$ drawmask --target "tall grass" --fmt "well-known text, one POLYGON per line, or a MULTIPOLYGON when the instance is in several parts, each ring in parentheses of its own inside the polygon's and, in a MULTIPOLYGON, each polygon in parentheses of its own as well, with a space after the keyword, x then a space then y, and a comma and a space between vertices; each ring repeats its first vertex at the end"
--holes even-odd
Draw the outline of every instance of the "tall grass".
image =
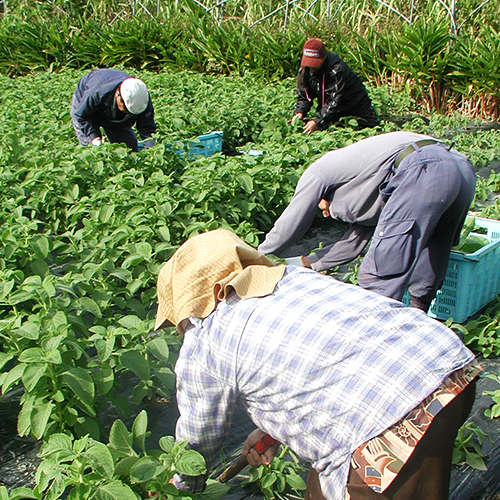
POLYGON ((205 0, 205 4, 195 0, 171 1, 144 0, 140 2, 112 0, 10 0, 8 14, 0 20, 0 71, 12 76, 35 70, 56 70, 64 67, 87 68, 102 66, 122 66, 156 71, 166 67, 224 74, 244 74, 250 70, 269 79, 280 79, 296 75, 302 45, 309 36, 318 36, 324 39, 329 49, 337 52, 366 80, 378 85, 389 85, 395 90, 406 88, 423 110, 443 112, 458 110, 471 116, 498 119, 500 60, 500 2, 494 0, 486 4, 477 0, 429 0, 371 0, 291 1, 286 12, 277 9, 287 4, 281 0, 228 0, 222 4, 212 0, 205 0))
POLYGON ((491 26, 485 26, 478 34, 458 40, 455 49, 458 56, 454 62, 454 67, 450 74, 452 88, 461 98, 459 105, 461 111, 473 116, 491 117, 495 119, 499 119, 500 89, 500 33, 491 26))
POLYGON ((219 20, 237 19, 249 25, 261 22, 263 18, 272 23, 281 23, 286 14, 293 29, 296 24, 308 20, 326 20, 361 30, 369 25, 382 29, 392 30, 401 23, 413 23, 418 17, 435 20, 439 18, 445 20, 458 31, 464 27, 488 25, 498 25, 500 6, 497 0, 299 0, 289 0, 287 9, 285 0, 196 0, 141 0, 140 2, 132 0, 7 0, 7 13, 27 19, 40 18, 51 18, 65 16, 111 22, 118 18, 125 19, 135 16, 147 18, 155 17, 162 22, 176 12, 191 11, 196 4, 219 20))

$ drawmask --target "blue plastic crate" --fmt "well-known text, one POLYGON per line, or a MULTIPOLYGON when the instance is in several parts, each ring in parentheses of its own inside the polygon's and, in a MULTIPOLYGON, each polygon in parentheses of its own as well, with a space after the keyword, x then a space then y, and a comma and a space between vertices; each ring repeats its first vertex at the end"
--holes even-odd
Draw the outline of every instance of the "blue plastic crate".
POLYGON ((175 154, 181 156, 187 155, 189 159, 195 158, 197 156, 203 156, 208 157, 213 155, 213 154, 222 150, 222 145, 223 131, 215 131, 183 142, 179 140, 174 142, 173 144, 165 144, 165 152, 169 152, 173 149, 175 154))
POLYGON ((215 131, 208 134, 198 136, 195 140, 189 141, 186 143, 189 148, 188 151, 188 157, 192 158, 193 157, 200 155, 207 157, 213 155, 213 154, 222 150, 222 145, 223 131, 215 131))
MULTIPOLYGON (((488 219, 476 218, 474 223, 478 226, 487 230, 487 235, 480 234, 490 240, 489 244, 470 254, 464 254, 460 252, 452 251, 444 283, 431 304, 428 315, 441 320, 446 320, 451 317, 456 322, 461 323, 492 301, 500 291, 500 221, 488 219)), ((403 302, 408 305, 411 299, 407 291, 403 298, 403 302)))

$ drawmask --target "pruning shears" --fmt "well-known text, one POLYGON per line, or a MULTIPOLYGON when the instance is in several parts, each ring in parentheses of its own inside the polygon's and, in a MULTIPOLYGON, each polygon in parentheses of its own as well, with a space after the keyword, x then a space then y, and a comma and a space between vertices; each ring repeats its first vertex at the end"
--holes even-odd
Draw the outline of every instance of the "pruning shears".
MULTIPOLYGON (((248 465, 247 456, 240 456, 237 460, 224 470, 222 474, 218 477, 219 482, 225 483, 234 477, 244 468, 248 465)), ((258 453, 263 454, 267 449, 275 444, 276 440, 266 433, 253 447, 258 453)))

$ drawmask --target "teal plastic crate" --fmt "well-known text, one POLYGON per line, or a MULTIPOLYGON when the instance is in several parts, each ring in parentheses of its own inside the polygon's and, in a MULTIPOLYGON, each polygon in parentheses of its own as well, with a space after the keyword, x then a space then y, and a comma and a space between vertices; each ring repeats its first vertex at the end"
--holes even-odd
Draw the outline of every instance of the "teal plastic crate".
POLYGON ((198 156, 202 156, 209 157, 218 152, 222 151, 222 147, 223 131, 214 131, 183 142, 181 141, 176 141, 172 144, 165 144, 165 152, 171 152, 173 148, 175 154, 181 156, 187 155, 190 160, 198 156))
MULTIPOLYGON (((446 320, 451 317, 456 322, 461 323, 492 301, 500 291, 500 221, 488 219, 476 218, 474 224, 486 230, 488 234, 480 234, 488 239, 490 243, 473 253, 468 254, 452 251, 444 283, 431 304, 428 315, 441 320, 446 320)), ((410 305, 410 297, 408 291, 403 298, 403 303, 410 305)))
POLYGON ((195 140, 187 142, 188 150, 188 157, 192 158, 193 157, 201 155, 207 157, 212 156, 213 154, 222 150, 222 145, 223 131, 215 131, 208 134, 198 136, 195 140))

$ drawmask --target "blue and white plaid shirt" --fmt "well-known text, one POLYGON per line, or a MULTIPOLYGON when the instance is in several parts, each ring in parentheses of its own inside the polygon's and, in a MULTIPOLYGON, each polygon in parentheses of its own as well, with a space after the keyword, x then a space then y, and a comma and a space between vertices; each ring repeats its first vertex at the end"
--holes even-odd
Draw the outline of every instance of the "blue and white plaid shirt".
POLYGON ((328 499, 343 500, 352 451, 399 420, 437 388, 450 373, 466 365, 475 358, 451 330, 417 310, 392 300, 306 269, 289 266, 273 294, 265 297, 242 300, 234 292, 204 320, 192 320, 193 326, 187 329, 176 367, 178 404, 180 413, 176 434, 178 439, 186 439, 206 457, 208 467, 218 454, 229 427, 236 403, 242 404, 257 427, 291 448, 318 471, 324 496, 328 499))

